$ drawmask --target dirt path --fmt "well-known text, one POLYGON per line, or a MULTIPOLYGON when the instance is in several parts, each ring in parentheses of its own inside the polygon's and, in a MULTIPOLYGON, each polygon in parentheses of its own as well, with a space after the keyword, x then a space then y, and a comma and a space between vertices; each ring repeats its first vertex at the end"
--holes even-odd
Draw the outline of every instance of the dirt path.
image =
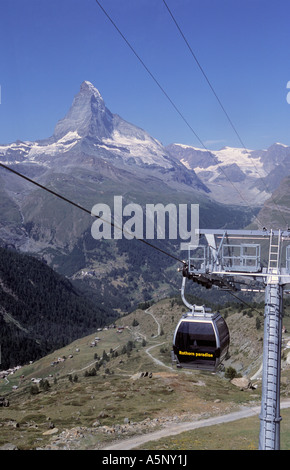
MULTIPOLYGON (((238 411, 206 419, 180 423, 168 423, 163 429, 150 433, 136 436, 132 438, 113 443, 102 449, 103 450, 131 450, 150 441, 155 441, 165 437, 175 435, 184 432, 193 430, 198 428, 216 425, 230 422, 258 415, 261 410, 261 406, 250 407, 244 406, 238 411)), ((154 363, 169 369, 173 370, 173 368, 165 364, 153 356, 150 351, 156 347, 160 347, 163 343, 162 343, 152 345, 146 349, 146 353, 154 363)), ((145 312, 153 317, 158 327, 158 333, 153 337, 155 338, 160 335, 160 325, 159 323, 152 313, 149 308, 145 312)), ((290 407, 290 400, 281 402, 281 409, 290 407)), ((262 367, 259 370, 255 375, 260 375, 262 367)))
POLYGON ((174 367, 168 366, 158 359, 153 356, 152 355, 149 351, 154 348, 159 347, 164 344, 164 342, 162 343, 152 345, 146 349, 146 353, 151 359, 154 363, 163 367, 167 368, 171 370, 175 370, 172 368, 174 367))
POLYGON ((155 338, 159 336, 160 336, 161 328, 160 324, 152 312, 150 311, 151 307, 150 307, 144 311, 146 312, 144 313, 151 315, 155 322, 156 322, 157 326, 157 334, 152 337, 155 338))
MULTIPOLYGON (((247 407, 243 406, 239 411, 223 415, 202 420, 168 425, 168 426, 161 430, 144 435, 138 436, 115 443, 108 446, 101 450, 131 450, 147 442, 157 440, 161 438, 173 435, 203 427, 226 423, 254 416, 260 413, 260 406, 252 407, 247 407)), ((281 409, 290 407, 290 400, 281 402, 281 409)))

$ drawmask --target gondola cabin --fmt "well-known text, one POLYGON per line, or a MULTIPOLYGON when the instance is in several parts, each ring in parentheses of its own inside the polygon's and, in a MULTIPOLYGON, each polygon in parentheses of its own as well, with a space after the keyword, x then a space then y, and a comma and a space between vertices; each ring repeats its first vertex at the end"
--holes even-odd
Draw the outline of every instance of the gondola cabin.
POLYGON ((229 331, 226 322, 219 313, 207 313, 204 308, 199 308, 199 312, 187 312, 180 320, 175 330, 173 341, 173 359, 178 367, 193 369, 198 369, 211 371, 215 371, 227 355, 229 347, 229 331))

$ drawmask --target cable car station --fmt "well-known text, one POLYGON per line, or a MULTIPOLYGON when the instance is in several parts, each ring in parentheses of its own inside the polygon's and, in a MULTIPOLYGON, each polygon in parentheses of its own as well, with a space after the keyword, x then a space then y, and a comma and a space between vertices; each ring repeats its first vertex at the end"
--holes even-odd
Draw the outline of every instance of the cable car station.
POLYGON ((228 351, 230 336, 225 322, 219 313, 210 313, 204 306, 198 307, 189 304, 184 296, 185 280, 189 279, 208 288, 215 286, 227 291, 264 292, 265 298, 263 355, 262 395, 260 423, 259 450, 280 450, 280 387, 283 299, 284 288, 290 281, 290 230, 227 230, 199 229, 200 243, 199 247, 188 247, 188 263, 184 265, 182 272, 183 276, 181 292, 182 300, 189 310, 180 320, 174 333, 172 354, 177 366, 181 367, 214 371, 220 366, 228 351))

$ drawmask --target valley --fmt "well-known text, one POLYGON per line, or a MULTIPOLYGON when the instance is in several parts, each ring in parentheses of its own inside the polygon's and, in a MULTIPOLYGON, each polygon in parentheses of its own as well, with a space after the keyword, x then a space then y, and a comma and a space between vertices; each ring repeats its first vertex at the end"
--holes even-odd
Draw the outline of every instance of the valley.
MULTIPOLYGON (((259 406, 261 395, 261 371, 263 336, 263 297, 244 294, 243 299, 253 304, 247 308, 240 302, 234 302, 227 292, 191 285, 194 301, 218 309, 228 322, 231 338, 230 355, 221 371, 214 373, 176 369, 171 362, 172 337, 176 323, 185 310, 179 298, 180 276, 177 272, 178 264, 163 252, 183 259, 186 254, 180 251, 180 239, 154 238, 152 243, 157 249, 126 238, 94 240, 91 231, 93 219, 89 214, 9 172, 11 168, 90 211, 98 203, 113 207, 114 196, 122 196, 124 204, 138 204, 142 209, 148 204, 199 204, 200 227, 229 229, 261 226, 280 227, 289 216, 289 168, 290 147, 276 143, 268 149, 256 150, 225 148, 218 151, 207 151, 179 144, 165 146, 146 132, 111 112, 97 89, 89 81, 83 81, 65 117, 56 124, 52 137, 36 142, 20 141, 0 146, 0 242, 2 263, 0 271, 2 369, 22 365, 9 374, 1 374, 0 394, 10 405, 1 407, 1 428, 0 447, 23 449, 103 449, 117 441, 172 426, 218 417, 247 408, 259 406), (231 383, 230 374, 249 378, 253 386, 245 390, 231 383)), ((286 301, 282 364, 282 399, 287 401, 290 390, 289 347, 289 305, 286 301)), ((245 446, 257 446, 251 441, 246 441, 245 446)))
MULTIPOLYGON (((35 142, 17 142, 0 146, 0 170, 2 215, 0 219, 0 235, 1 245, 35 256, 94 296, 96 292, 103 297, 102 306, 106 303, 117 311, 127 312, 156 295, 170 295, 179 288, 174 279, 175 265, 156 252, 152 257, 152 249, 125 238, 114 240, 94 240, 91 234, 93 219, 90 215, 45 191, 7 170, 11 168, 90 211, 97 203, 106 204, 113 209, 114 196, 122 196, 124 205, 138 204, 143 208, 147 204, 173 204, 200 205, 200 225, 204 227, 226 227, 247 226, 260 207, 253 205, 252 210, 242 205, 237 205, 233 198, 225 204, 217 201, 212 197, 214 193, 202 182, 193 169, 189 169, 179 161, 158 141, 143 130, 124 120, 108 110, 100 93, 90 82, 84 80, 66 116, 57 123, 53 135, 47 139, 35 142)), ((179 247, 180 240, 158 239, 155 233, 152 243, 174 255, 184 256, 179 247)))
MULTIPOLYGON (((175 368, 171 363, 171 344, 174 328, 183 308, 179 299, 172 298, 160 301, 143 310, 139 309, 118 319, 110 327, 105 327, 91 335, 79 339, 30 364, 25 365, 0 383, 0 395, 9 399, 9 407, 1 408, 1 446, 9 445, 21 449, 103 449, 117 441, 163 429, 181 425, 189 421, 194 422, 239 411, 243 407, 259 407, 261 391, 261 382, 258 377, 251 382, 256 388, 243 390, 232 384, 225 374, 226 368, 235 366, 240 375, 246 375, 250 378, 259 369, 261 362, 262 330, 256 327, 256 312, 237 311, 229 306, 221 313, 226 316, 232 339, 229 358, 225 364, 225 370, 214 374, 202 371, 191 371, 175 368)), ((290 367, 287 361, 287 348, 283 354, 282 369, 282 401, 288 398, 290 390, 290 367)), ((290 322, 288 315, 284 317, 287 326, 290 322)), ((288 333, 283 339, 286 348, 288 333)))

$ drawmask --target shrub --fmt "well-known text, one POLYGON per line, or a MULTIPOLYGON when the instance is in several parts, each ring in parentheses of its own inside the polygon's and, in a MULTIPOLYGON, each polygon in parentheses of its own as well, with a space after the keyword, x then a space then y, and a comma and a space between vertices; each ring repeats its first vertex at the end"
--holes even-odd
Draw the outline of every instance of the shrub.
POLYGON ((230 366, 229 367, 225 369, 225 378, 227 378, 231 380, 238 376, 236 369, 230 366))
POLYGON ((43 380, 43 378, 40 382, 40 384, 39 384, 41 389, 44 391, 48 391, 50 387, 49 381, 46 379, 43 380))
POLYGON ((256 317, 256 328, 258 331, 261 327, 261 321, 259 317, 256 317))
POLYGON ((86 370, 84 374, 85 377, 89 377, 96 376, 97 374, 96 368, 93 368, 88 371, 86 370))
POLYGON ((30 393, 31 395, 35 395, 39 393, 39 389, 37 385, 36 384, 32 384, 30 388, 30 393))

